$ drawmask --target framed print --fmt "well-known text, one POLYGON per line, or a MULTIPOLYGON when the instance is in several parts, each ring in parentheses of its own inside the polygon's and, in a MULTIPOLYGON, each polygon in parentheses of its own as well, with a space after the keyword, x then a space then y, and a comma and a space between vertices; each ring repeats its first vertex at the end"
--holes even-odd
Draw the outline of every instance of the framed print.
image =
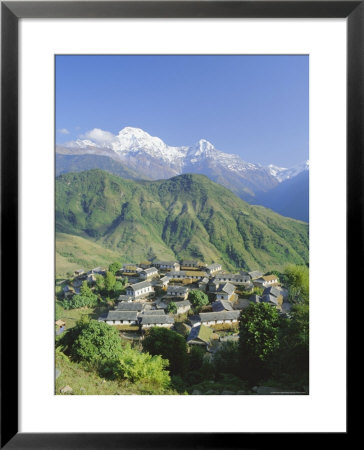
POLYGON ((338 433, 347 436, 346 347, 346 300, 358 269, 351 261, 352 248, 362 247, 362 188, 363 4, 359 1, 105 2, 8 2, 2 2, 2 66, 1 171, 2 175, 1 394, 1 445, 7 448, 104 448, 106 439, 110 448, 173 447, 223 448, 255 445, 261 439, 289 433, 338 433), (191 412, 203 409, 206 415, 191 417, 191 412))

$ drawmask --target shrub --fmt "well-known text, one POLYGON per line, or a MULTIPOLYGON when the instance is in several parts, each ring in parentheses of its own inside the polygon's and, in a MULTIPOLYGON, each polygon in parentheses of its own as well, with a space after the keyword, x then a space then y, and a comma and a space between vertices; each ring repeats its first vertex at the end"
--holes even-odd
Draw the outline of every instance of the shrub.
POLYGON ((81 295, 74 295, 74 296, 70 298, 63 301, 63 306, 66 310, 79 308, 84 307, 89 307, 91 308, 97 306, 98 300, 96 295, 91 296, 89 297, 81 295))
POLYGON ((168 362, 159 356, 153 356, 148 353, 142 353, 131 348, 128 344, 123 350, 122 354, 117 361, 112 362, 112 367, 113 373, 116 378, 127 379, 133 382, 146 382, 154 384, 158 386, 165 387, 169 385, 171 380, 168 371, 164 370, 168 367, 168 362))

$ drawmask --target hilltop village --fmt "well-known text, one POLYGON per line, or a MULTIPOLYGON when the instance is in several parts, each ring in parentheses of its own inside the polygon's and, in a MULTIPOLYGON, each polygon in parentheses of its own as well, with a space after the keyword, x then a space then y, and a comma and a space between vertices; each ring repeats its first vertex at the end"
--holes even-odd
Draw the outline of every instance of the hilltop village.
MULTIPOLYGON (((241 310, 252 304, 266 303, 277 309, 281 314, 289 317, 291 305, 287 300, 288 290, 280 284, 277 276, 273 274, 266 275, 258 271, 231 273, 224 271, 222 265, 217 263, 209 265, 193 260, 178 261, 144 261, 139 264, 125 264, 115 272, 116 279, 124 280, 124 288, 115 305, 98 317, 98 321, 118 328, 121 332, 136 331, 142 334, 147 329, 153 327, 162 327, 172 329, 187 336, 187 343, 191 345, 196 344, 206 346, 207 351, 213 347, 213 342, 229 339, 238 339, 238 321, 241 310)), ((92 291, 98 277, 105 277, 106 269, 99 267, 86 272, 81 269, 76 271, 72 280, 63 287, 63 294, 66 299, 80 293, 80 289, 85 280, 92 291)))

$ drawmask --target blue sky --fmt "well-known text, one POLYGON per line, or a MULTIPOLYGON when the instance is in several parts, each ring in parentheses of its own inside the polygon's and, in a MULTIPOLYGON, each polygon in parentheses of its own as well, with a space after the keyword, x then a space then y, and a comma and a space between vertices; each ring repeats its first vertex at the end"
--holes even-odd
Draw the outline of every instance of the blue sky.
POLYGON ((191 145, 203 138, 212 142, 219 150, 240 155, 244 160, 265 165, 270 163, 289 167, 308 159, 309 56, 228 56, 224 55, 202 56, 83 56, 56 56, 56 141, 62 143, 71 140, 94 128, 100 128, 115 134, 126 126, 141 128, 172 146, 191 145))

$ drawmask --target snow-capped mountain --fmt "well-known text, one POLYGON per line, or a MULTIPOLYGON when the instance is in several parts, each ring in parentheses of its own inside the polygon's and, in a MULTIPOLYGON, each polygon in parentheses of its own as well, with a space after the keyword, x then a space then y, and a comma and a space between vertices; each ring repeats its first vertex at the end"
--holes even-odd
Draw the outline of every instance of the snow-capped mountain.
POLYGON ((290 168, 284 168, 276 166, 272 164, 266 167, 270 174, 273 176, 280 182, 293 178, 298 175, 302 172, 309 170, 309 160, 297 165, 290 168))
POLYGON ((184 173, 202 173, 231 190, 244 199, 252 201, 257 192, 266 192, 285 180, 293 177, 305 169, 302 165, 289 169, 271 165, 266 167, 244 161, 237 155, 225 153, 215 148, 213 144, 205 139, 200 140, 192 146, 169 146, 159 138, 152 136, 140 128, 125 127, 116 135, 100 129, 95 128, 79 138, 57 147, 57 153, 68 155, 97 155, 106 156, 137 172, 142 176, 154 179, 167 178, 184 173))

